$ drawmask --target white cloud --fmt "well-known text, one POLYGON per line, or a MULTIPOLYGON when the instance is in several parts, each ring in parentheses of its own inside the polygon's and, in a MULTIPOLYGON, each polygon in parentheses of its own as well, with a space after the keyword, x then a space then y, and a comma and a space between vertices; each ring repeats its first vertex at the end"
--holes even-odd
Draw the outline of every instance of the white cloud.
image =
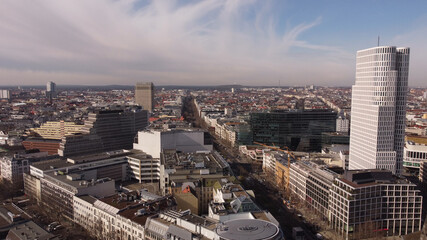
POLYGON ((246 0, 204 0, 183 4, 176 1, 153 1, 140 2, 128 0, 117 1, 109 0, 29 0, 25 1, 5 0, 0 5, 0 84, 43 84, 49 79, 61 84, 133 84, 137 81, 153 81, 157 84, 190 84, 211 85, 233 83, 252 85, 275 85, 280 79, 282 85, 299 85, 313 83, 317 84, 348 85, 352 84, 353 74, 352 55, 336 47, 319 45, 306 39, 301 39, 301 34, 321 24, 322 17, 290 27, 283 33, 277 32, 276 20, 285 16, 271 15, 273 6, 282 2, 246 0), (296 48, 303 49, 299 55, 292 54, 291 50, 296 48), (133 8, 139 4, 144 6, 138 9, 133 8))
MULTIPOLYGON (((410 54, 409 77, 409 86, 420 87, 426 87, 427 83, 427 69, 425 66, 425 56, 427 56, 427 46, 425 40, 427 37, 427 27, 425 24, 417 24, 407 32, 401 34, 394 37, 391 43, 399 47, 410 47, 410 54)), ((418 21, 424 23, 427 19, 425 16, 418 21)))

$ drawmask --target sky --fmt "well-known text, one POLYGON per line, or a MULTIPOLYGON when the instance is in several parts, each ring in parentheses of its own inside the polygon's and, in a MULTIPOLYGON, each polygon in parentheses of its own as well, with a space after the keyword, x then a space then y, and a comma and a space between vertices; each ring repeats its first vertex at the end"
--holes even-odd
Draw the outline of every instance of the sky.
POLYGON ((380 45, 411 47, 409 85, 415 87, 427 87, 427 69, 423 60, 427 53, 427 0, 398 1, 392 0, 309 0, 126 0, 3 0, 0 5, 0 85, 42 85, 51 80, 59 85, 132 85, 138 82, 152 82, 156 85, 213 85, 236 84, 255 86, 299 86, 312 84, 319 86, 351 86, 354 82, 356 51, 376 46, 380 35, 380 45))

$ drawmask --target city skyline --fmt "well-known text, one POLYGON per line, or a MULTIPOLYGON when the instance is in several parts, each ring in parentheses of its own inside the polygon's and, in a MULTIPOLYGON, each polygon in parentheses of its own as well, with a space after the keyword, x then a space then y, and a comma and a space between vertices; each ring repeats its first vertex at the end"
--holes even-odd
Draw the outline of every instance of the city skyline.
POLYGON ((64 1, 25 2, 6 1, 1 5, 0 28, 3 37, 0 41, 0 85, 43 85, 52 80, 59 85, 75 84, 80 85, 134 85, 137 81, 152 82, 157 85, 218 85, 235 84, 251 86, 288 86, 303 85, 350 86, 354 80, 355 50, 376 46, 378 34, 380 38, 380 45, 400 45, 410 47, 414 53, 411 57, 411 69, 409 75, 409 87, 426 86, 424 77, 426 73, 422 58, 427 53, 427 49, 422 42, 427 34, 425 9, 426 3, 422 1, 413 1, 409 4, 402 5, 398 1, 372 2, 368 5, 335 1, 324 3, 312 1, 233 1, 229 0, 179 1, 108 1, 101 0, 88 2, 64 1))

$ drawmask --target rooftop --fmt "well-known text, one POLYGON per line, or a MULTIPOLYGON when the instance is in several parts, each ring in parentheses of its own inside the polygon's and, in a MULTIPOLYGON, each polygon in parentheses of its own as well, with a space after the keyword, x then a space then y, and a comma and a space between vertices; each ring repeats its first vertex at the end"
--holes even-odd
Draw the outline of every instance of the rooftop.
POLYGON ((221 238, 226 239, 243 239, 247 240, 258 239, 273 239, 277 237, 280 233, 280 229, 275 224, 263 220, 253 219, 238 219, 234 220, 227 221, 222 224, 218 224, 218 225, 215 231, 221 238))
POLYGON ((349 170, 344 172, 343 176, 340 180, 354 187, 360 187, 373 185, 380 184, 406 184, 411 183, 405 179, 400 178, 392 174, 389 170, 381 169, 371 169, 367 170, 349 170))

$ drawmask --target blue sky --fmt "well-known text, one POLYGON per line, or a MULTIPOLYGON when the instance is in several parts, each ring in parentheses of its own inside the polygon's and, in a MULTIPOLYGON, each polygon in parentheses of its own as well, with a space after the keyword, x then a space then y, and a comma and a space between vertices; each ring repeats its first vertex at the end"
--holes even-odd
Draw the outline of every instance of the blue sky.
POLYGON ((427 36, 427 1, 374 1, 264 0, 211 0, 189 1, 155 0, 151 1, 125 0, 22 0, 4 0, 0 7, 0 85, 36 85, 51 81, 61 84, 82 84, 99 85, 116 84, 131 85, 139 81, 152 81, 157 85, 177 84, 182 85, 212 85, 223 84, 268 85, 301 85, 310 84, 332 86, 351 86, 354 82, 355 56, 357 50, 376 46, 379 34, 380 44, 411 47, 410 76, 409 85, 414 86, 427 86, 424 58, 427 54, 425 40, 427 36))

